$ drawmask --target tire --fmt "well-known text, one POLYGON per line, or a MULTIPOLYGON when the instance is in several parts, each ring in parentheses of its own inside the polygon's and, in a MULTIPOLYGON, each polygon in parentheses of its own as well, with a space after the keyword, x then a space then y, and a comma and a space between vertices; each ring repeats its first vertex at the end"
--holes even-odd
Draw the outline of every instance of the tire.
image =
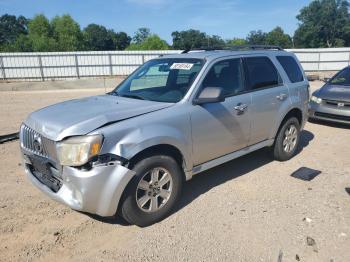
POLYGON ((299 122, 296 117, 291 117, 284 122, 279 130, 277 135, 275 141, 273 148, 273 155, 275 160, 282 161, 286 161, 294 157, 297 151, 299 145, 300 137, 300 126, 299 122), (287 134, 290 134, 290 131, 294 133, 287 138, 287 134))
POLYGON ((143 227, 151 225, 163 219, 169 215, 175 204, 178 200, 180 198, 183 180, 183 173, 178 164, 172 157, 161 155, 156 155, 143 159, 136 163, 132 169, 136 173, 135 175, 126 188, 125 193, 120 208, 120 213, 127 222, 143 227), (158 183, 157 181, 156 177, 158 177, 158 183), (163 185, 167 181, 167 183, 163 185))

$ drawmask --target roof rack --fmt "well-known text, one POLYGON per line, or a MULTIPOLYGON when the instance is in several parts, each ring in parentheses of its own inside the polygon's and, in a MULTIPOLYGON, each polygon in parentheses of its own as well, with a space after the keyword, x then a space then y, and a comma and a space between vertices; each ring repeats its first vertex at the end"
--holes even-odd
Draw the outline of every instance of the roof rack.
POLYGON ((234 51, 238 50, 274 50, 283 51, 284 49, 279 46, 273 45, 243 45, 239 46, 234 46, 229 49, 234 51))
POLYGON ((269 45, 239 45, 241 46, 226 47, 228 48, 218 47, 207 47, 191 49, 187 49, 182 52, 182 54, 188 53, 191 51, 218 51, 222 50, 231 51, 235 51, 254 50, 272 50, 283 51, 284 49, 279 46, 269 45))
POLYGON ((220 47, 202 47, 200 48, 192 48, 186 49, 182 52, 181 52, 182 54, 189 53, 191 51, 212 51, 223 50, 227 50, 227 49, 220 47))

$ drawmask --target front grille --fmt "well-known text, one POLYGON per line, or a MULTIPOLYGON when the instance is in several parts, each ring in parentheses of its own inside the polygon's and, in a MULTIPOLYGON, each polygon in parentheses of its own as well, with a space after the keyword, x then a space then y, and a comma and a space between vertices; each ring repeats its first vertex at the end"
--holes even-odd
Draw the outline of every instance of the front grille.
POLYGON ((315 112, 315 116, 318 117, 326 118, 331 119, 341 120, 344 121, 349 121, 350 123, 350 118, 349 116, 339 115, 323 113, 319 112, 315 112))
POLYGON ((349 106, 350 108, 350 102, 345 102, 334 100, 332 100, 324 99, 324 102, 328 105, 329 105, 333 106, 338 107, 339 102, 340 103, 344 104, 344 107, 348 108, 349 106))
POLYGON ((55 143, 55 142, 51 140, 46 138, 34 130, 25 125, 22 125, 20 134, 21 146, 28 151, 29 151, 34 154, 47 158, 54 160, 58 159, 57 158, 55 143))

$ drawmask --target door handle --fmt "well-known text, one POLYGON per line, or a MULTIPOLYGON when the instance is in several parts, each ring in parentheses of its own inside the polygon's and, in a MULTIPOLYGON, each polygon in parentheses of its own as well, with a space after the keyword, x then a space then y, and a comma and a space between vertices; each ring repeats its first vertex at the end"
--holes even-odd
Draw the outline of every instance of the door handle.
POLYGON ((285 100, 288 96, 287 94, 281 93, 281 94, 276 96, 277 99, 281 101, 285 100))
POLYGON ((238 103, 240 104, 236 104, 238 105, 233 108, 236 110, 238 115, 243 114, 246 110, 248 107, 248 105, 246 104, 238 103))

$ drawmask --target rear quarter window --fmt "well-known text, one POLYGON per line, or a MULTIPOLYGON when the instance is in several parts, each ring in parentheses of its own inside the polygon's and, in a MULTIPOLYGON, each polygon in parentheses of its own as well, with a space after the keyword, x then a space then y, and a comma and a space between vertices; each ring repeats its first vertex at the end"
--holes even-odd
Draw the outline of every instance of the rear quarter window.
POLYGON ((280 85, 282 81, 277 70, 271 60, 267 57, 263 56, 257 57, 244 57, 245 67, 245 71, 249 89, 253 90, 256 89, 267 88, 276 86, 280 85))
POLYGON ((292 83, 295 83, 304 81, 304 78, 299 66, 298 65, 294 58, 291 56, 276 56, 277 59, 283 68, 287 75, 289 79, 292 83))

